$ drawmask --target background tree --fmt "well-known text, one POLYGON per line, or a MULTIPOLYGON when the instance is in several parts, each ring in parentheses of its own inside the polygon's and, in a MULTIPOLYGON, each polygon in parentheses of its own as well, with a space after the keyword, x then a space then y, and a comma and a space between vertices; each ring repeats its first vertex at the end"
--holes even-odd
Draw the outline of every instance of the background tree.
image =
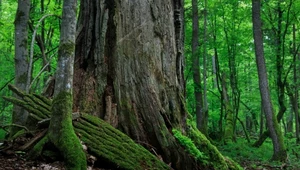
MULTIPOLYGON (((29 18, 30 4, 30 0, 19 0, 18 3, 18 8, 16 13, 15 24, 15 85, 22 90, 26 89, 27 78, 28 62, 27 56, 28 57, 27 43, 28 37, 28 24, 29 18)), ((24 126, 27 120, 28 114, 24 109, 18 106, 14 106, 13 112, 12 121, 15 124, 24 126)), ((12 128, 11 134, 14 134, 18 129, 19 128, 12 128)))
POLYGON ((201 132, 207 136, 208 136, 208 107, 207 90, 207 57, 208 59, 207 50, 207 16, 208 18, 207 13, 208 13, 207 8, 207 0, 204 0, 203 20, 203 117, 202 115, 203 119, 203 129, 201 132))
POLYGON ((268 127, 272 141, 273 145, 273 155, 272 159, 275 160, 285 161, 287 157, 285 146, 284 146, 282 133, 274 113, 273 108, 271 101, 268 82, 267 73, 266 69, 264 56, 263 39, 263 34, 261 29, 260 8, 260 1, 258 0, 253 0, 252 3, 252 14, 253 26, 253 30, 255 49, 255 53, 258 72, 259 80, 259 85, 261 96, 262 104, 266 118, 268 127))
POLYGON ((199 39, 199 24, 198 5, 198 1, 196 0, 192 0, 192 10, 193 16, 192 23, 193 21, 192 45, 192 49, 193 67, 192 65, 193 74, 194 88, 195 102, 196 110, 195 110, 197 121, 197 128, 202 132, 207 135, 207 128, 205 122, 205 115, 203 111, 203 95, 202 91, 203 91, 201 83, 200 61, 199 60, 200 56, 199 39))

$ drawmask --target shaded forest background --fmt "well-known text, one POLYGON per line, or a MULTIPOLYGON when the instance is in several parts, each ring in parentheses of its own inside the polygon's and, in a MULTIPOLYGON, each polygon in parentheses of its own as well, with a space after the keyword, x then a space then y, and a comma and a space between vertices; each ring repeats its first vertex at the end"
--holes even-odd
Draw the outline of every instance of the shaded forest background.
MULTIPOLYGON (((190 120, 194 125, 199 124, 199 113, 203 116, 200 129, 223 154, 232 158, 241 164, 253 168, 279 168, 284 165, 292 169, 300 168, 299 156, 300 150, 298 99, 299 88, 300 52, 300 22, 300 2, 295 0, 283 1, 279 0, 261 1, 261 13, 263 36, 264 53, 268 78, 270 94, 274 112, 277 117, 284 139, 284 143, 288 156, 284 162, 268 162, 273 155, 272 140, 264 136, 267 126, 261 100, 255 55, 252 21, 252 1, 227 0, 223 1, 197 1, 193 3, 186 0, 184 4, 184 54, 185 58, 184 65, 185 99, 187 111, 191 114, 190 120), (199 33, 197 38, 193 32, 193 18, 195 14, 192 8, 196 6, 198 11, 199 33), (193 38, 199 41, 196 57, 193 53, 193 38), (199 66, 199 81, 195 83, 195 65, 199 66), (200 104, 197 100, 196 93, 200 93, 200 104), (201 111, 197 111, 198 104, 201 111)), ((32 77, 30 88, 30 92, 49 95, 44 89, 54 76, 56 72, 61 20, 56 17, 61 15, 62 1, 45 1, 33 1, 30 9, 29 32, 29 41, 30 43, 37 24, 37 33, 32 51, 33 56, 32 77), (38 21, 45 15, 49 15, 44 20, 38 21)), ((17 8, 17 2, 8 0, 0 0, 0 73, 2 77, 0 81, 0 96, 12 96, 12 92, 6 86, 14 83, 14 26, 15 12, 17 8)), ((0 126, 4 127, 12 122, 12 106, 14 105, 0 97, 0 126)), ((4 139, 6 131, 0 128, 0 139, 4 139)))

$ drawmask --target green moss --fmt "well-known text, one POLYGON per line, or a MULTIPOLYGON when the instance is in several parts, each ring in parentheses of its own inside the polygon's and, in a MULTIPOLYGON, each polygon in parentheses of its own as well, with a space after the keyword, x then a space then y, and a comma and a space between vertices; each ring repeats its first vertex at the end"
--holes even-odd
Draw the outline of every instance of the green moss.
POLYGON ((72 124, 72 115, 71 117, 72 109, 72 97, 71 93, 63 91, 57 94, 53 101, 52 112, 52 116, 49 129, 49 136, 50 140, 58 149, 62 155, 67 169, 81 170, 85 170, 87 165, 86 164, 86 157, 82 147, 79 140, 74 131, 72 124))
POLYGON ((273 113, 273 123, 275 130, 275 132, 277 136, 280 147, 281 150, 277 153, 274 153, 272 157, 272 160, 277 161, 282 161, 282 162, 286 161, 287 157, 287 153, 282 132, 278 123, 277 120, 276 116, 273 113))
POLYGON ((6 131, 2 129, 0 129, 0 141, 4 139, 6 135, 6 131))
MULTIPOLYGON (((61 43, 61 45, 59 47, 59 53, 62 53, 70 55, 74 53, 75 48, 75 44, 72 42, 67 42, 65 43, 61 43)), ((63 56, 65 56, 64 54, 63 56)))
POLYGON ((44 145, 49 141, 48 135, 47 135, 43 137, 33 148, 29 153, 28 157, 31 159, 35 159, 39 156, 41 155, 44 145))
POLYGON ((38 94, 35 94, 34 92, 33 96, 39 99, 40 99, 41 103, 42 101, 46 107, 50 110, 51 110, 52 100, 38 94))
POLYGON ((225 143, 229 143, 233 141, 233 129, 234 125, 233 118, 233 109, 231 105, 229 104, 231 103, 227 103, 225 104, 226 118, 226 123, 224 137, 225 143))
POLYGON ((172 131, 174 135, 174 136, 186 150, 189 153, 195 157, 198 161, 205 162, 205 164, 207 163, 206 161, 207 157, 200 151, 198 149, 193 142, 189 137, 183 135, 179 130, 173 129, 172 131))
POLYGON ((22 129, 20 130, 13 134, 14 135, 10 137, 9 140, 15 140, 17 138, 26 134, 26 130, 24 129, 22 129))
POLYGON ((200 151, 204 153, 205 156, 207 156, 209 161, 208 164, 209 167, 213 167, 213 169, 220 170, 226 170, 230 169, 234 170, 237 169, 241 169, 239 165, 234 162, 229 162, 236 166, 233 166, 229 165, 226 161, 227 161, 224 157, 212 143, 197 129, 195 124, 189 118, 187 121, 188 128, 189 127, 188 131, 188 135, 191 139, 195 145, 200 151))
POLYGON ((165 163, 161 161, 142 146, 137 144, 130 138, 126 135, 120 131, 111 126, 111 125, 100 119, 86 114, 82 114, 80 119, 74 123, 74 125, 76 132, 80 136, 81 140, 89 146, 89 149, 95 156, 103 158, 108 161, 114 164, 122 169, 133 169, 137 170, 144 169, 170 169, 165 163))

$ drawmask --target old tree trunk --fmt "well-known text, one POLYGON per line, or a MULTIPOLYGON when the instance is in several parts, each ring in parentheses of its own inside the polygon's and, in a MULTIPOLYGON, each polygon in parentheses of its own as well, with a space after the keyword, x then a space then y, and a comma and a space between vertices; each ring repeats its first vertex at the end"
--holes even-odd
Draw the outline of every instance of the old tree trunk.
MULTIPOLYGON (((93 1, 82 1, 78 24, 75 64, 74 91, 74 111, 86 112, 103 119, 129 136, 136 142, 142 145, 176 169, 197 169, 197 164, 194 159, 187 154, 172 134, 172 129, 186 129, 186 120, 187 116, 184 105, 183 94, 184 90, 183 67, 183 0, 173 0, 161 1, 155 0, 147 1, 143 0, 121 1, 122 0, 108 1, 103 0, 97 3, 93 1)), ((221 168, 228 168, 222 156, 212 156, 215 151, 210 151, 210 145, 207 150, 209 159, 216 161, 213 166, 221 168)), ((203 147, 200 143, 197 147, 203 147)))
POLYGON ((172 128, 184 129, 186 117, 182 100, 183 85, 182 28, 182 1, 155 1, 151 2, 147 1, 108 1, 100 3, 85 0, 81 5, 81 12, 79 18, 75 65, 74 90, 74 109, 90 113, 104 119, 131 137, 138 143, 162 156, 164 161, 179 169, 192 169, 195 163, 193 159, 185 155, 183 150, 176 141, 171 132, 172 128))

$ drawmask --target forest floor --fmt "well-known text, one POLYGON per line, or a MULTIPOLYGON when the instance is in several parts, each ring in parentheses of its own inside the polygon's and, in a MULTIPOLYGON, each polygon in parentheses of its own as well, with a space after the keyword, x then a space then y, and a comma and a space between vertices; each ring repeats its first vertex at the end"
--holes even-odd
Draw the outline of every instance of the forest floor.
MULTIPOLYGON (((270 162, 269 160, 272 155, 272 145, 271 141, 267 140, 260 148, 255 148, 250 145, 255 141, 251 141, 251 143, 246 143, 244 138, 240 138, 236 143, 225 145, 221 145, 216 144, 218 148, 222 154, 231 158, 237 162, 246 170, 279 170, 283 169, 292 170, 300 170, 300 161, 298 158, 298 151, 300 150, 300 146, 294 144, 294 140, 290 140, 286 143, 288 150, 288 159, 287 163, 275 162, 270 162)), ((45 158, 43 159, 39 159, 34 161, 26 160, 25 152, 17 151, 12 151, 16 149, 12 148, 0 153, 0 170, 30 170, 34 169, 39 170, 64 170, 63 163, 58 161, 51 161, 45 158)), ((88 170, 104 170, 103 168, 89 167, 88 170)), ((16 145, 12 146, 16 148, 16 145)))
POLYGON ((300 149, 300 145, 297 145, 294 138, 285 138, 285 143, 287 150, 288 157, 286 162, 280 162, 270 161, 273 153, 273 149, 271 140, 267 139, 263 144, 263 145, 258 148, 252 146, 256 139, 252 139, 248 144, 245 138, 239 138, 236 143, 229 144, 227 145, 217 144, 217 147, 223 155, 227 156, 231 158, 237 162, 246 170, 283 170, 281 169, 290 170, 300 170, 300 162, 299 157, 300 149))
MULTIPOLYGON (((4 155, 0 154, 0 170, 64 170, 63 165, 63 163, 58 161, 54 162, 48 162, 48 163, 43 160, 30 161, 25 159, 23 156, 17 154, 9 155, 4 155)), ((266 162, 262 162, 256 161, 258 162, 244 160, 243 162, 240 162, 242 167, 246 170, 279 170, 284 169, 293 170, 297 170, 300 168, 298 167, 293 167, 291 166, 289 167, 284 164, 281 164, 284 166, 277 166, 271 163, 269 164, 264 163, 266 162)), ((89 167, 89 170, 105 170, 103 169, 97 168, 93 168, 89 167)))
POLYGON ((32 169, 41 170, 64 170, 63 165, 61 162, 46 163, 46 162, 39 160, 35 161, 31 161, 27 160, 22 156, 17 154, 8 155, 4 155, 0 154, 0 169, 3 170, 34 170, 32 169))

